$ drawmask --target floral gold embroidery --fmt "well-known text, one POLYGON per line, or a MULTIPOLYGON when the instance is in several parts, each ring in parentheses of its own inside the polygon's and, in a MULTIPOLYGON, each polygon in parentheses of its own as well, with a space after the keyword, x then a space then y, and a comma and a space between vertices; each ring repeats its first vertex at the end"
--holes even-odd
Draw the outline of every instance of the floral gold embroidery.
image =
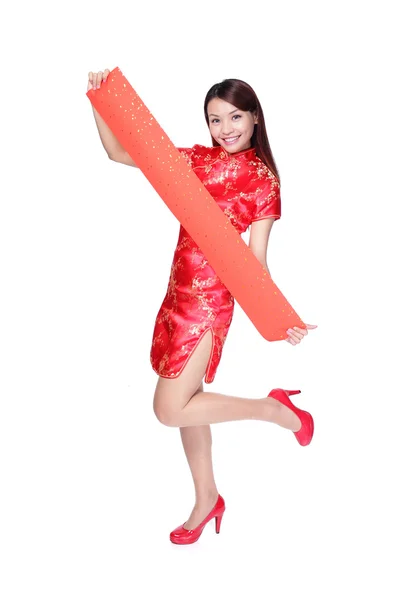
MULTIPOLYGON (((213 342, 211 355, 205 378, 206 383, 213 382, 232 319, 234 307, 234 298, 220 280, 200 249, 181 225, 166 294, 156 318, 150 355, 151 365, 157 374, 170 378, 179 376, 201 337, 209 328, 212 332, 213 342)), ((245 232, 253 221, 272 216, 280 219, 280 185, 275 176, 257 156, 254 149, 230 156, 220 147, 207 147, 196 145, 191 148, 180 149, 181 153, 239 233, 245 232)))

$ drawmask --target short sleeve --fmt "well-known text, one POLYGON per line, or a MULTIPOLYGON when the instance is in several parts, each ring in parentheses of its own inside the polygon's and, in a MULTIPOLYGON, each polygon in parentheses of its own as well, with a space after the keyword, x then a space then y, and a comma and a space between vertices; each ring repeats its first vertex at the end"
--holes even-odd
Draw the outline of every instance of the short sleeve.
POLYGON ((182 154, 189 166, 193 168, 194 166, 194 147, 190 148, 184 148, 178 147, 177 150, 179 150, 181 154, 182 154))
POLYGON ((254 214, 253 212, 252 222, 263 219, 275 217, 275 221, 281 217, 281 208, 280 185, 279 180, 271 173, 267 180, 263 182, 261 188, 256 195, 255 199, 254 214))

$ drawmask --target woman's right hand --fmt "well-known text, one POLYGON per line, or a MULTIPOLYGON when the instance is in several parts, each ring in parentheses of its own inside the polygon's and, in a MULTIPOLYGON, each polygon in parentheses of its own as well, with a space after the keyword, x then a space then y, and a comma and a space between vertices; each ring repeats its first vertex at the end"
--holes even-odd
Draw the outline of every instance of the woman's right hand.
POLYGON ((109 68, 104 70, 106 71, 94 72, 89 72, 88 77, 88 84, 87 91, 100 88, 100 86, 102 82, 106 82, 106 80, 110 72, 109 68))

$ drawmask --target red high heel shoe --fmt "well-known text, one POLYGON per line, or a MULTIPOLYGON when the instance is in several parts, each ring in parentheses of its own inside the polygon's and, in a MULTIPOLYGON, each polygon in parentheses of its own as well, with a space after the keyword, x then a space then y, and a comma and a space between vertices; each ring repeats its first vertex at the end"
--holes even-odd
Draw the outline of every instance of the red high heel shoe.
POLYGON ((176 544, 190 544, 196 542, 199 538, 205 526, 211 519, 216 518, 216 533, 219 533, 222 519, 225 509, 225 503, 222 497, 219 494, 217 501, 214 507, 208 515, 195 529, 191 530, 185 529, 183 525, 178 527, 170 533, 170 541, 176 544))
POLYGON ((293 432, 300 445, 305 446, 311 443, 314 431, 314 422, 311 414, 294 406, 289 397, 291 395, 301 393, 301 390, 285 390, 280 388, 272 389, 269 395, 289 408, 299 417, 302 426, 299 431, 293 432))

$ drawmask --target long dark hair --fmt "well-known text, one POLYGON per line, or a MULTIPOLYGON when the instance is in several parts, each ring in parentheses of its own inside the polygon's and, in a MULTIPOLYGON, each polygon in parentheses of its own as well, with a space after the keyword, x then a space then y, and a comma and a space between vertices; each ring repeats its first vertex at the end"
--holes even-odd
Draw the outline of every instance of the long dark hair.
MULTIPOLYGON (((224 79, 222 82, 214 84, 207 93, 204 103, 204 112, 207 124, 209 127, 209 121, 207 109, 209 102, 214 98, 218 98, 226 101, 243 111, 251 111, 257 118, 258 122, 254 127, 254 131, 251 140, 251 146, 255 148, 257 156, 261 159, 280 181, 279 173, 273 157, 268 138, 262 108, 257 96, 252 87, 244 81, 237 79, 224 79)), ((220 146, 213 137, 212 142, 213 146, 220 146)))

